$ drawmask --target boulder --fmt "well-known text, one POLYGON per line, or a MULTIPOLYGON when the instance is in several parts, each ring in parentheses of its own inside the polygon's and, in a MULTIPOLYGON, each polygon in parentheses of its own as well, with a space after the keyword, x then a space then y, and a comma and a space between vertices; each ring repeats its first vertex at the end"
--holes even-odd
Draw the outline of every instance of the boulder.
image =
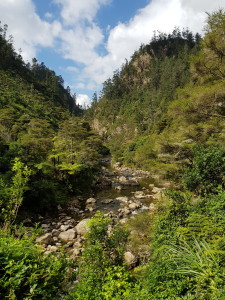
POLYGON ((54 237, 58 237, 60 233, 60 231, 56 229, 53 229, 52 232, 52 236, 54 237))
POLYGON ((96 199, 94 198, 89 198, 86 200, 86 204, 91 204, 96 203, 96 199))
POLYGON ((70 225, 66 225, 64 224, 60 226, 60 230, 63 231, 65 231, 69 229, 70 225))
POLYGON ((130 203, 128 207, 130 208, 128 209, 134 210, 140 207, 141 206, 134 202, 132 203, 130 203))
POLYGON ((46 231, 50 229, 50 225, 48 224, 41 224, 42 229, 46 231))
POLYGON ((76 236, 76 231, 73 229, 69 229, 69 230, 61 232, 58 237, 60 241, 64 243, 68 243, 70 241, 74 240, 76 236))
POLYGON ((87 210, 91 212, 95 210, 96 209, 96 205, 93 203, 91 203, 87 205, 86 206, 85 210, 87 210))
POLYGON ((156 208, 154 203, 150 203, 149 209, 152 213, 153 212, 157 209, 156 208))
POLYGON ((118 185, 114 186, 115 189, 120 191, 124 188, 120 185, 118 185))
POLYGON ((142 191, 137 191, 134 193, 134 197, 137 199, 144 199, 146 196, 144 192, 142 191))
POLYGON ((119 176, 119 182, 124 183, 128 182, 127 181, 126 177, 125 176, 121 176, 120 178, 119 176))
POLYGON ((128 202, 128 197, 124 196, 126 197, 118 197, 115 199, 121 202, 126 203, 128 202))
POLYGON ((52 239, 52 237, 51 233, 47 233, 41 236, 36 239, 36 242, 40 244, 46 244, 46 245, 50 243, 51 243, 52 239))
POLYGON ((105 199, 101 201, 101 203, 106 204, 112 203, 113 201, 113 199, 105 199))
POLYGON ((134 267, 135 266, 137 262, 137 258, 129 251, 128 251, 124 253, 124 260, 126 264, 130 267, 134 267))
POLYGON ((162 188, 156 187, 155 186, 152 190, 152 192, 156 194, 162 191, 162 188))
POLYGON ((88 233, 89 229, 87 225, 87 222, 88 224, 89 219, 84 219, 78 223, 75 228, 77 232, 77 234, 82 235, 86 235, 84 234, 88 233))
POLYGON ((48 252, 52 253, 53 252, 57 252, 58 251, 58 247, 56 246, 48 245, 46 249, 48 252))

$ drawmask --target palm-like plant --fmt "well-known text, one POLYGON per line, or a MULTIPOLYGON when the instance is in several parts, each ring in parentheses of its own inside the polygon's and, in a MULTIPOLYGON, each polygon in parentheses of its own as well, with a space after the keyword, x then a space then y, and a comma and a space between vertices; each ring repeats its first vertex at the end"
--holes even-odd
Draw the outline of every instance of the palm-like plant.
MULTIPOLYGON (((200 299, 209 299, 211 300, 216 299, 220 299, 221 289, 224 276, 223 272, 221 272, 220 257, 219 252, 212 249, 208 243, 204 241, 199 241, 194 238, 193 243, 182 242, 182 246, 173 246, 170 250, 173 261, 177 267, 175 272, 188 276, 194 284, 194 294, 200 299)), ((188 298, 183 299, 196 299, 189 295, 188 298)))

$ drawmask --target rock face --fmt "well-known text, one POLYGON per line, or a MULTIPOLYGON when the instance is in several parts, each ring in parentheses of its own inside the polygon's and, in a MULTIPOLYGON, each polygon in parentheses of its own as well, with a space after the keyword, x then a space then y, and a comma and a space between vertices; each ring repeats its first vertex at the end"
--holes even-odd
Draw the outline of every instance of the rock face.
POLYGON ((73 229, 69 229, 69 230, 61 232, 58 237, 59 240, 64 243, 68 243, 69 241, 73 241, 75 239, 76 235, 76 231, 73 229))
POLYGON ((46 245, 50 243, 51 243, 52 237, 51 233, 47 233, 41 236, 36 239, 36 242, 40 244, 46 244, 46 245))
POLYGON ((78 223, 75 228, 78 235, 86 235, 84 234, 88 233, 89 229, 87 225, 87 224, 89 220, 90 219, 84 219, 78 223))

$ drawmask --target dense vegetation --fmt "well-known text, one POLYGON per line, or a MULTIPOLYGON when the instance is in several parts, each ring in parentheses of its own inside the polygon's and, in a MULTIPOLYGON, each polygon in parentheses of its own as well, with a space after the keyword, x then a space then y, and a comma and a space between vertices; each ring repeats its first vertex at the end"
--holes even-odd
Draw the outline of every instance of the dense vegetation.
MULTIPOLYGON (((77 116, 82 112, 71 100, 69 89, 64 90, 61 79, 43 65, 34 61, 32 66, 25 65, 20 56, 15 53, 11 41, 6 41, 6 29, 1 29, 0 58, 4 52, 8 60, 7 66, 0 60, 0 106, 0 168, 1 176, 0 203, 1 207, 0 254, 0 296, 4 299, 41 299, 124 300, 169 299, 204 300, 225 299, 225 259, 225 143, 224 121, 225 115, 224 65, 225 47, 224 41, 225 12, 220 10, 208 16, 203 38, 188 31, 181 32, 176 28, 172 34, 156 34, 150 43, 141 47, 125 65, 104 83, 100 102, 94 96, 92 107, 86 112, 85 119, 77 116), (93 133, 89 124, 84 120, 89 120, 103 136, 116 160, 128 165, 153 171, 175 180, 180 189, 166 191, 163 197, 155 202, 155 211, 140 214, 128 223, 126 228, 113 224, 113 220, 98 213, 89 223, 90 230, 86 236, 83 254, 77 263, 64 258, 64 254, 44 256, 34 242, 39 228, 29 229, 13 225, 22 201, 28 210, 30 198, 35 209, 53 207, 72 193, 80 192, 85 183, 90 184, 104 149, 100 137, 93 133), (138 229, 144 232, 150 246, 149 261, 143 261, 131 273, 124 261, 124 253, 129 236, 128 231, 138 229)), ((138 249, 141 238, 133 241, 138 249)))
MULTIPOLYGON (((93 133, 88 123, 79 118, 82 112, 81 108, 77 106, 75 96, 71 96, 69 88, 63 88, 63 79, 47 68, 43 63, 38 63, 35 58, 32 65, 24 63, 21 57, 14 51, 12 39, 7 40, 6 26, 0 29, 0 133, 0 166, 1 185, 3 188, 1 194, 7 195, 6 191, 9 187, 12 176, 11 167, 16 158, 29 167, 31 171, 24 197, 24 205, 28 206, 32 198, 31 206, 37 210, 48 208, 66 200, 70 193, 82 192, 85 182, 90 185, 94 172, 98 166, 98 160, 101 155, 102 147, 100 138, 93 133)), ((7 205, 7 199, 1 202, 1 209, 7 205)))

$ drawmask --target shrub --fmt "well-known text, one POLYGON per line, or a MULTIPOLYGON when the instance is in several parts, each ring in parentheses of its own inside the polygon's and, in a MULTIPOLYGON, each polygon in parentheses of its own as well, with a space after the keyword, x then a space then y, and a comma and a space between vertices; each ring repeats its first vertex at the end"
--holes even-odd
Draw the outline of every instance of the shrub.
POLYGON ((18 239, 0 230, 0 298, 3 299, 17 300, 50 299, 60 299, 60 295, 64 293, 63 288, 68 282, 71 273, 68 272, 68 263, 66 259, 61 256, 57 257, 53 255, 46 256, 37 248, 32 239, 26 238, 18 239))
POLYGON ((191 167, 188 168, 185 173, 183 178, 184 186, 188 189, 196 192, 200 194, 212 193, 216 191, 219 185, 224 186, 225 172, 225 150, 220 146, 212 145, 214 146, 204 147, 203 145, 199 145, 194 148, 194 156, 191 167))

